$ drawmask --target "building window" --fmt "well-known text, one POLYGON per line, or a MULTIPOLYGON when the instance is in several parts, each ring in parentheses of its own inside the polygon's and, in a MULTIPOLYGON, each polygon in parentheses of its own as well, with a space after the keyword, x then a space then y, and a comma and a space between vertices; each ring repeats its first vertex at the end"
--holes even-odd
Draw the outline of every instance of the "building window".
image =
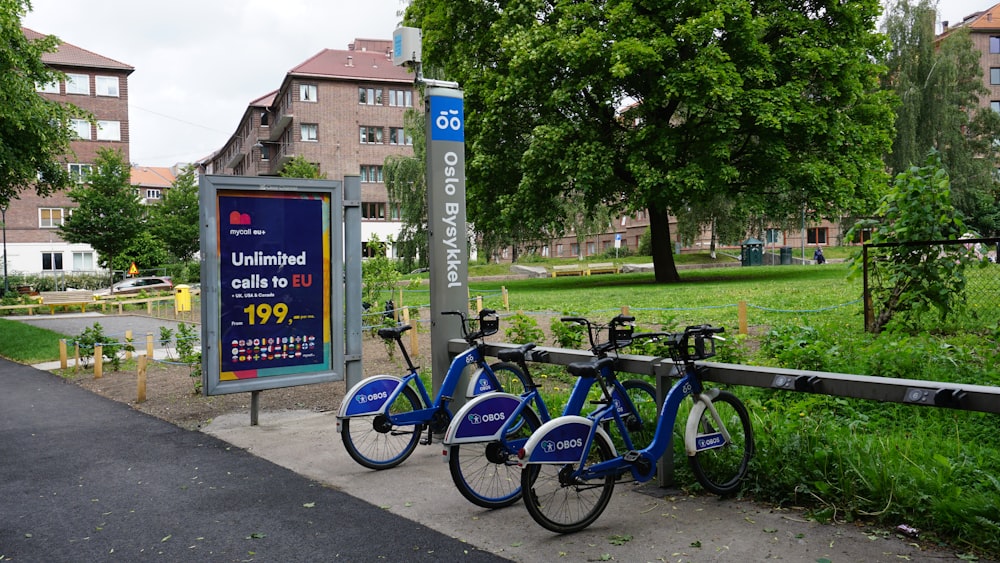
POLYGON ((366 105, 383 105, 382 94, 382 88, 369 88, 359 87, 359 104, 366 105))
POLYGON ((58 81, 54 81, 46 84, 36 84, 36 91, 41 93, 60 94, 60 85, 58 81))
POLYGON ((63 270, 63 256, 61 252, 42 252, 42 271, 59 271, 63 270))
POLYGON ((991 36, 989 39, 989 46, 991 54, 1000 54, 1000 36, 991 36))
POLYGON ((361 181, 363 183, 374 183, 383 182, 383 167, 380 165, 361 165, 360 171, 361 181))
POLYGON ((779 241, 780 230, 771 228, 766 230, 765 240, 766 243, 778 243, 779 241))
POLYGON ((996 85, 1000 84, 1000 68, 996 67, 990 67, 990 85, 996 85))
POLYGON ((86 140, 90 140, 92 139, 90 122, 84 119, 72 119, 71 122, 70 127, 74 133, 79 139, 86 140))
POLYGON ((564 256, 564 245, 562 244, 557 244, 556 247, 556 257, 560 257, 564 256))
POLYGON ((66 74, 66 94, 79 94, 88 95, 90 94, 89 81, 89 75, 83 74, 66 74))
POLYGON ((402 220, 402 213, 400 205, 395 205, 390 207, 389 208, 390 220, 397 221, 402 220))
POLYGON ((596 244, 593 242, 588 242, 587 245, 587 256, 591 256, 595 254, 596 254, 596 244))
POLYGON ((827 227, 819 227, 817 228, 811 228, 807 230, 807 244, 827 244, 827 227))
POLYGON ((157 200, 161 198, 161 189, 147 189, 145 193, 145 198, 150 199, 157 200))
POLYGON ((313 142, 318 141, 318 124, 307 124, 303 123, 301 126, 301 140, 313 142))
POLYGON ((386 202, 362 202, 362 215, 363 219, 376 220, 385 220, 386 216, 386 202))
POLYGON ((381 127, 369 126, 360 126, 360 142, 363 144, 382 144, 383 140, 383 130, 381 127))
POLYGON ((260 158, 262 162, 267 162, 270 158, 270 147, 266 145, 262 145, 259 150, 260 150, 260 158))
POLYGON ((95 76, 95 85, 96 95, 98 96, 119 97, 119 81, 118 77, 104 76, 95 76))
POLYGON ((571 251, 571 256, 579 256, 580 250, 579 244, 577 243, 571 243, 570 249, 571 251))
POLYGON ((409 90, 395 90, 389 89, 389 105, 395 107, 413 107, 413 93, 409 90))
POLYGON ((60 208, 39 208, 39 228, 55 228, 64 224, 65 209, 60 208))
POLYGON ((269 113, 265 110, 260 113, 260 126, 263 127, 269 127, 269 113))
POLYGON ((405 134, 404 128, 398 127, 391 127, 390 132, 389 143, 392 145, 413 145, 412 137, 405 134))
POLYGON ((73 266, 73 271, 94 271, 94 258, 92 252, 72 252, 73 266))
POLYGON ((88 164, 80 164, 70 163, 68 166, 68 170, 71 177, 76 183, 84 183, 87 179, 92 170, 92 165, 88 164))
POLYGON ((991 109, 996 112, 1000 113, 1000 101, 991 101, 990 104, 991 109))
POLYGON ((300 84, 299 91, 300 89, 300 101, 311 102, 316 102, 317 100, 318 92, 317 85, 313 84, 300 84))
POLYGON ((118 121, 97 121, 97 140, 112 141, 121 141, 120 122, 118 121))

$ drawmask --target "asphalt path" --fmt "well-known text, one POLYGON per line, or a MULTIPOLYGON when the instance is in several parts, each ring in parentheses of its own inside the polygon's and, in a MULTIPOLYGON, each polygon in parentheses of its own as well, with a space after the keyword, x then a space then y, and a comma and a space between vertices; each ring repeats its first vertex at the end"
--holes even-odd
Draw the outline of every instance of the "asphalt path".
POLYGON ((0 550, 0 561, 48 562, 75 561, 275 561, 498 561, 502 559, 408 519, 378 508, 206 434, 185 430, 91 393, 48 372, 0 359, 0 550))

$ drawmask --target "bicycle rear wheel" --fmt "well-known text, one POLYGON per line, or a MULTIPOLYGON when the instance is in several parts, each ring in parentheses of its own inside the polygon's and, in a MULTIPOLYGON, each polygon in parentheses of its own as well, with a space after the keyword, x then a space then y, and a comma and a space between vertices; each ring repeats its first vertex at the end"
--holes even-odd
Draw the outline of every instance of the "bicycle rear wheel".
MULTIPOLYGON (((616 476, 610 475, 587 482, 570 476, 578 465, 530 464, 522 470, 521 481, 524 502, 529 513, 536 522, 548 530, 558 533, 573 533, 584 529, 595 521, 605 509, 613 493, 616 476)), ((612 458, 612 448, 606 437, 600 433, 596 436, 586 459, 587 466, 612 458)))
POLYGON ((489 365, 490 370, 494 373, 501 386, 502 391, 508 393, 519 396, 525 393, 527 387, 526 382, 526 376, 516 364, 508 362, 496 362, 489 365))
MULTIPOLYGON (((390 423, 388 416, 381 414, 346 418, 342 422, 342 441, 350 457, 364 467, 377 470, 392 468, 405 461, 414 450, 418 442, 424 425, 406 426, 397 426, 390 423)), ((415 391, 405 386, 390 407, 390 413, 397 414, 419 410, 422 405, 415 391)))
MULTIPOLYGON (((748 411, 742 402, 734 395, 726 391, 722 391, 711 401, 731 439, 722 446, 703 450, 688 458, 689 463, 696 478, 708 491, 718 495, 725 495, 735 492, 748 471, 749 462, 754 452, 754 439, 748 411)), ((698 425, 698 434, 711 434, 719 431, 718 426, 709 410, 705 409, 702 413, 698 425)))
POLYGON ((450 446, 449 459, 449 466, 452 478, 457 488, 466 499, 483 508, 492 509, 506 507, 518 501, 521 496, 521 470, 516 455, 533 431, 540 426, 539 418, 529 407, 523 410, 520 421, 515 421, 510 432, 503 442, 498 441, 457 444, 450 446))

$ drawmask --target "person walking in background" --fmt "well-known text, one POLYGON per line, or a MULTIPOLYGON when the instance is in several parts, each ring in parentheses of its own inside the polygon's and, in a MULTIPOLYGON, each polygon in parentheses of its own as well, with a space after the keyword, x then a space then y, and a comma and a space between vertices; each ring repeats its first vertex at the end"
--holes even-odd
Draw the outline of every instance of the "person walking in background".
POLYGON ((821 247, 817 244, 814 254, 813 258, 817 264, 824 264, 826 260, 821 247))

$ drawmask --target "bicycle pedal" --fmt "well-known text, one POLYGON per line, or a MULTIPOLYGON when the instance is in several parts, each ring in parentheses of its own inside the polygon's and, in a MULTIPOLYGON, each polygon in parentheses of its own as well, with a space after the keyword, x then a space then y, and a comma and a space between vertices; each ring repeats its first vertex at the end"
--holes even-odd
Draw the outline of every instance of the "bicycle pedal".
POLYGON ((634 463, 640 459, 640 455, 638 451, 635 450, 631 450, 623 454, 622 458, 624 462, 630 463, 634 463))

